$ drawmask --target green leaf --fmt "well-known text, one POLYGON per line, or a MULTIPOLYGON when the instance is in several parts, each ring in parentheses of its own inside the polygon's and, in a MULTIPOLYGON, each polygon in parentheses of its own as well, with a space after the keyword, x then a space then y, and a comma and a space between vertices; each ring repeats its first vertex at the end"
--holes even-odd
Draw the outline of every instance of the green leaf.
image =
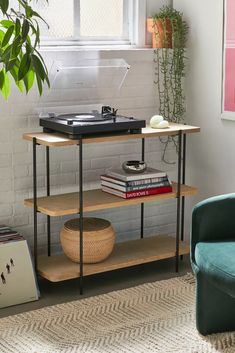
POLYGON ((32 45, 31 46, 31 42, 28 41, 28 38, 27 41, 25 45, 26 49, 26 54, 27 52, 28 56, 32 56, 31 55, 33 52, 34 51, 32 45))
POLYGON ((9 0, 1 0, 0 3, 0 8, 4 15, 5 14, 6 14, 7 11, 9 6, 9 0))
POLYGON ((4 84, 4 78, 5 78, 4 74, 4 70, 2 69, 0 72, 0 90, 1 90, 4 84))
POLYGON ((21 50, 21 41, 22 39, 20 35, 18 35, 14 40, 12 44, 12 58, 14 58, 18 56, 21 50))
POLYGON ((26 4, 24 7, 25 7, 25 11, 26 15, 27 18, 31 18, 33 15, 33 9, 31 8, 32 7, 26 4))
POLYGON ((19 66, 19 61, 17 61, 16 64, 10 71, 11 74, 14 79, 15 82, 20 91, 23 92, 24 90, 23 81, 21 80, 22 81, 18 81, 18 73, 19 69, 18 64, 19 66))
POLYGON ((49 26, 47 22, 35 11, 32 10, 32 15, 41 19, 47 26, 49 29, 49 26))
POLYGON ((45 80, 48 86, 49 89, 50 87, 50 82, 48 76, 46 74, 45 79, 45 80))
POLYGON ((18 35, 19 37, 21 26, 20 20, 17 18, 16 17, 15 26, 15 34, 16 38, 18 35))
POLYGON ((13 25, 9 27, 6 32, 3 39, 2 43, 2 47, 4 47, 8 44, 11 37, 13 33, 14 29, 14 25, 13 25))
POLYGON ((14 66, 16 63, 17 59, 15 58, 16 59, 9 60, 6 64, 6 72, 10 71, 14 66))
POLYGON ((32 63, 36 73, 38 74, 42 81, 44 81, 46 77, 46 73, 44 69, 43 65, 40 59, 34 54, 31 55, 32 61, 32 63))
POLYGON ((36 24, 36 27, 32 25, 31 26, 32 31, 35 36, 34 48, 35 48, 40 45, 40 30, 37 20, 35 20, 36 24))
POLYGON ((40 76, 36 73, 37 84, 40 96, 42 95, 42 82, 40 76))
POLYGON ((12 48, 12 44, 6 47, 6 48, 3 52, 1 56, 2 61, 6 63, 10 60, 11 52, 12 48))
POLYGON ((7 28, 12 27, 10 26, 14 25, 14 22, 9 20, 2 20, 1 22, 0 20, 0 25, 1 23, 2 27, 7 28))
POLYGON ((32 87, 34 82, 35 75, 33 69, 31 68, 25 76, 24 79, 23 79, 26 90, 27 94, 32 87))
POLYGON ((0 41, 1 43, 4 37, 5 33, 5 32, 1 30, 0 31, 0 41))
POLYGON ((21 81, 17 81, 16 84, 19 89, 23 94, 24 90, 24 87, 22 79, 21 81))
POLYGON ((29 70, 31 63, 30 57, 25 53, 22 58, 21 62, 20 63, 18 75, 18 81, 19 81, 24 78, 27 73, 29 70))
POLYGON ((36 49, 35 48, 35 52, 36 52, 38 56, 41 61, 42 65, 43 64, 46 74, 48 75, 48 71, 43 58, 39 51, 36 49))
POLYGON ((7 100, 10 94, 10 80, 8 75, 3 68, 2 71, 4 75, 4 80, 3 85, 1 89, 2 96, 3 96, 5 100, 7 100))
POLYGON ((29 32, 30 27, 29 26, 29 22, 25 19, 22 26, 22 38, 25 39, 26 39, 27 36, 29 32))

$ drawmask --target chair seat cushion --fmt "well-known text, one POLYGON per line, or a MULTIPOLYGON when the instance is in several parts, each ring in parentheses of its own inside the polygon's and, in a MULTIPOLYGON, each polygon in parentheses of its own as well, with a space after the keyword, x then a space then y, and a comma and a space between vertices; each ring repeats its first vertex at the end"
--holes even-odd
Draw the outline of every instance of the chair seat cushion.
POLYGON ((205 242, 201 242, 197 243, 195 250, 195 260, 198 267, 203 273, 207 275, 209 280, 217 287, 235 298, 235 241, 229 241, 205 242))

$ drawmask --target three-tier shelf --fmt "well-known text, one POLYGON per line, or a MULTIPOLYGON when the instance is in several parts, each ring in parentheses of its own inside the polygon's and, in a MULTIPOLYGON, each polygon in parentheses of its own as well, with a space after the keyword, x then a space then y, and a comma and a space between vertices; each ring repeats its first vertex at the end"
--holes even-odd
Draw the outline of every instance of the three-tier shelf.
POLYGON ((180 256, 189 253, 189 244, 184 239, 184 219, 185 197, 197 194, 197 188, 185 184, 186 154, 186 135, 200 131, 199 127, 171 123, 169 129, 153 129, 149 127, 142 129, 142 133, 136 134, 122 134, 96 135, 88 137, 82 136, 77 140, 68 139, 65 135, 54 133, 47 133, 41 132, 24 134, 23 138, 33 144, 33 198, 25 200, 25 206, 33 208, 34 218, 34 263, 36 272, 41 276, 52 282, 57 282, 75 278, 80 278, 80 293, 83 293, 83 277, 89 275, 110 271, 168 258, 175 257, 175 266, 178 273, 180 256), (83 191, 83 144, 95 144, 99 143, 140 139, 141 143, 141 159, 145 160, 145 139, 171 135, 178 136, 178 175, 177 180, 173 185, 173 192, 131 199, 124 199, 104 192, 100 189, 83 191), (102 262, 95 264, 83 264, 83 221, 84 213, 136 204, 140 204, 140 239, 133 240, 115 244, 114 249, 110 257, 102 262), (50 195, 50 148, 77 145, 79 149, 79 179, 78 192, 50 195), (80 219, 80 263, 76 264, 70 260, 63 254, 51 255, 51 217, 65 216, 77 214, 80 219), (176 228, 176 233, 175 237, 167 235, 155 235, 144 238, 144 203, 156 202, 167 199, 177 199, 176 228), (37 197, 37 146, 44 146, 46 155, 46 197, 37 197), (47 215, 47 255, 38 256, 38 245, 37 218, 38 212, 47 215))

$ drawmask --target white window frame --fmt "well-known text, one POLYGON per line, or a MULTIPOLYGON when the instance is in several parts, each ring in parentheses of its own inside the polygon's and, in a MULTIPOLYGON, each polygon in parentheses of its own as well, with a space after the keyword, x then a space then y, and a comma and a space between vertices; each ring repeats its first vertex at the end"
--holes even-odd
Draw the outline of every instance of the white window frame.
POLYGON ((124 0, 123 26, 124 30, 124 34, 123 38, 111 37, 90 37, 88 38, 84 37, 80 37, 80 17, 79 13, 80 9, 80 0, 74 0, 74 36, 71 40, 71 37, 61 39, 57 39, 42 37, 41 42, 41 46, 106 46, 110 46, 118 45, 144 47, 145 43, 146 0, 124 0))

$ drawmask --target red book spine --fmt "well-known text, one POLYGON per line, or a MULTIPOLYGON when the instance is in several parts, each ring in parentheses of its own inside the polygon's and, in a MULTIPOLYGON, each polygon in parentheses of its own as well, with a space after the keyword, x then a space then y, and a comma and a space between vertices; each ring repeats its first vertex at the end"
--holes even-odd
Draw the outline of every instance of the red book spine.
POLYGON ((125 193, 125 197, 126 199, 140 197, 152 195, 166 193, 172 192, 172 186, 161 186, 163 187, 159 187, 150 189, 135 191, 127 192, 125 193))

